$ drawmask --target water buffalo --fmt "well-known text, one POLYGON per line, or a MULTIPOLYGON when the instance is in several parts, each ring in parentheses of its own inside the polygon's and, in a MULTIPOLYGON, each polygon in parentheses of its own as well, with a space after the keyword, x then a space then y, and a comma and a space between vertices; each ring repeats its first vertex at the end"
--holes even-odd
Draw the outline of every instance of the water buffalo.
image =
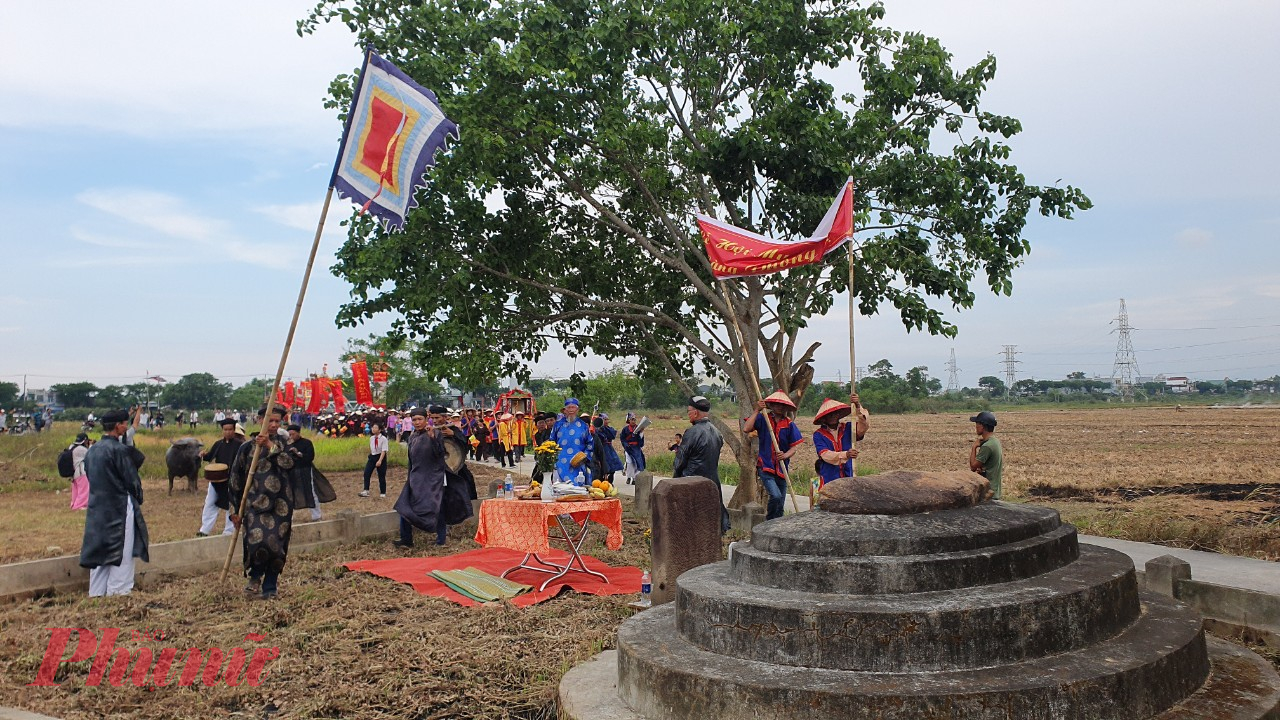
POLYGON ((197 480, 201 464, 201 451, 203 444, 199 439, 189 437, 171 440, 171 446, 166 453, 166 458, 169 480, 169 494, 172 494, 174 478, 185 476, 188 480, 188 490, 193 493, 197 490, 197 480))

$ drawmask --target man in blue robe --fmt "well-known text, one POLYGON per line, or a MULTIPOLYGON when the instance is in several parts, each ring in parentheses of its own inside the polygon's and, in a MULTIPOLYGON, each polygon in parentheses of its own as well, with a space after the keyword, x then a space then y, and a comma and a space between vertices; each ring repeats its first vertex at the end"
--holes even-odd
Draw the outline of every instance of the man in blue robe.
POLYGON ((620 432, 620 438, 627 460, 624 472, 627 484, 633 484, 637 474, 645 470, 645 456, 643 450, 645 439, 642 431, 637 429, 637 423, 635 414, 629 412, 626 419, 626 423, 620 432))
POLYGON ((594 453, 594 444, 590 425, 579 416, 579 401, 575 398, 570 398, 565 401, 563 412, 564 416, 553 426, 550 439, 556 442, 560 449, 554 470, 560 482, 574 482, 581 475, 584 484, 589 485, 592 481, 590 456, 594 453), (588 456, 587 461, 575 466, 572 461, 579 452, 588 456))

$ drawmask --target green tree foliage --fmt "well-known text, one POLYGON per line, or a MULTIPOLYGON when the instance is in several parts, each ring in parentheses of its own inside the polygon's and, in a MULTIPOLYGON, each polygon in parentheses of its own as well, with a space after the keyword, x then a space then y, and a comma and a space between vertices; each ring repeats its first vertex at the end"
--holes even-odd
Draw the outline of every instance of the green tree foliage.
MULTIPOLYGON (((221 382, 214 376, 208 373, 192 373, 182 377, 177 381, 164 387, 160 395, 161 403, 168 406, 186 409, 206 409, 225 406, 232 391, 231 384, 221 382)), ((257 402, 265 395, 265 390, 257 402)))
POLYGON ((20 387, 15 383, 5 381, 0 383, 0 407, 4 408, 8 408, 15 404, 20 392, 20 387))
MULTIPOLYGON (((778 238, 799 239, 812 231, 848 175, 856 177, 857 302, 864 315, 892 306, 908 328, 953 336, 956 330, 930 301, 966 309, 973 304, 975 283, 1001 295, 1012 292, 1011 274, 1030 250, 1022 234, 1029 212, 1067 218, 1090 203, 1077 188, 1031 185, 1010 161, 1008 139, 1022 130, 1019 120, 983 110, 980 97, 995 74, 995 57, 958 69, 937 39, 887 28, 879 3, 738 2, 734 0, 497 0, 322 0, 298 28, 304 34, 329 21, 341 21, 439 95, 444 111, 462 127, 463 139, 442 159, 403 233, 387 234, 369 217, 355 217, 333 270, 352 285, 352 299, 338 312, 339 325, 350 326, 383 313, 394 313, 392 334, 421 341, 419 360, 430 375, 472 385, 503 375, 521 376, 555 339, 571 353, 635 360, 641 376, 664 378, 690 393, 686 378, 702 370, 729 379, 744 406, 752 396, 751 356, 781 390, 804 396, 817 343, 798 348, 796 335, 812 315, 825 313, 849 280, 843 253, 823 264, 733 282, 722 295, 691 218, 699 211, 778 238), (848 81, 840 90, 823 78, 838 74, 848 81), (747 346, 729 329, 740 323, 747 346)), ((354 78, 343 75, 331 85, 333 108, 346 107, 354 78)), ((724 433, 743 464, 751 458, 736 432, 724 433)))
POLYGON ((65 407, 94 407, 94 397, 99 390, 95 384, 85 381, 50 385, 50 389, 55 392, 60 403, 65 407))
MULTIPOLYGON (((264 400, 274 378, 256 378, 233 390, 225 403, 226 407, 247 411, 251 415, 263 405, 264 400)), ((201 406, 197 409, 202 409, 213 406, 201 406)))
POLYGON ((990 396, 1004 395, 1007 391, 1004 381, 994 376, 984 376, 979 379, 978 386, 990 396))
POLYGON ((127 396, 127 392, 125 387, 118 385, 109 385, 102 388, 94 399, 94 406, 101 408, 120 408, 133 404, 127 396))

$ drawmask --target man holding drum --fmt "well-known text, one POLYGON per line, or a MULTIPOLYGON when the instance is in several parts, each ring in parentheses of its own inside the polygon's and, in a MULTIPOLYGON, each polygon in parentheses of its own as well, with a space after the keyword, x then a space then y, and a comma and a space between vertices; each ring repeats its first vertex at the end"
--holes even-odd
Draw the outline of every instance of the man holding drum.
POLYGON ((236 435, 236 421, 231 418, 224 418, 221 422, 222 438, 215 442, 207 453, 203 454, 203 460, 208 463, 205 468, 205 477, 209 482, 202 514, 202 522, 197 537, 204 537, 212 534, 220 510, 227 513, 223 535, 230 535, 235 530, 229 516, 230 500, 226 485, 230 467, 240 447, 244 442, 244 437, 236 435))

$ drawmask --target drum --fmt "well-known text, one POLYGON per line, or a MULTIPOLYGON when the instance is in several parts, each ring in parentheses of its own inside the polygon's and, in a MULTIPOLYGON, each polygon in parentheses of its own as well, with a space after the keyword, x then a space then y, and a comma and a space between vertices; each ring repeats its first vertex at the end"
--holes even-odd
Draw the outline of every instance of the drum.
POLYGON ((215 483, 227 482, 229 475, 229 468, 226 464, 218 463, 211 463, 205 466, 204 473, 205 479, 210 482, 215 483))
POLYGON ((469 448, 467 442, 456 433, 452 436, 443 436, 441 439, 443 440, 445 452, 445 463, 449 470, 455 473, 459 473, 464 466, 469 452, 469 448))
POLYGON ((579 467, 585 463, 587 459, 587 456, 585 452, 578 452, 571 458, 570 465, 575 468, 579 467))
POLYGON ((646 416, 643 416, 638 422, 636 426, 635 432, 639 433, 644 431, 651 423, 650 419, 646 416))

